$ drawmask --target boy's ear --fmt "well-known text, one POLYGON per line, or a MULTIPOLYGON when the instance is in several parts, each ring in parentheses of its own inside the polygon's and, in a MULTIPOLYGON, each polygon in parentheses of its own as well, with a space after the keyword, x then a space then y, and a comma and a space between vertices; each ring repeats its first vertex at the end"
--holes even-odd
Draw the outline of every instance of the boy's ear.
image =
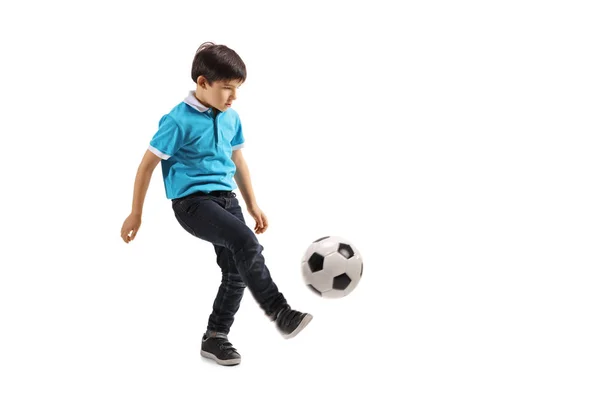
POLYGON ((206 88, 207 82, 206 78, 204 76, 200 75, 197 79, 197 85, 203 88, 206 88))

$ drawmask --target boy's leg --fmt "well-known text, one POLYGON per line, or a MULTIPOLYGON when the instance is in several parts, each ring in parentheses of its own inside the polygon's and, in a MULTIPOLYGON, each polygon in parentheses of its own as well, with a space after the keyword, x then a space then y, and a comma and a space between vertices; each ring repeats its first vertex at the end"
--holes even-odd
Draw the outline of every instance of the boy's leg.
MULTIPOLYGON (((273 313, 270 317, 277 322, 276 323, 284 338, 291 338, 298 334, 312 319, 312 315, 294 310, 288 305, 284 303, 283 307, 279 307, 279 310, 273 313)), ((225 209, 245 224, 243 214, 235 195, 225 199, 224 204, 225 209)), ((230 262, 228 265, 230 268, 234 265, 230 262)), ((231 322, 233 322, 233 314, 232 316, 231 322)), ((227 252, 232 256, 231 252, 227 252)), ((239 304, 235 311, 239 308, 239 304)), ((256 237, 253 232, 252 235, 256 237)))
POLYGON ((173 210, 178 221, 189 233, 214 245, 224 247, 231 253, 240 277, 262 309, 271 319, 275 319, 278 312, 285 308, 287 304, 286 300, 272 279, 263 257, 262 252, 263 248, 259 243, 254 232, 234 213, 241 213, 237 199, 233 197, 200 196, 181 200, 173 203, 173 210))
POLYGON ((233 323, 235 314, 238 310, 241 302, 246 285, 244 283, 242 278, 238 272, 231 251, 222 246, 214 245, 215 250, 217 257, 217 264, 221 267, 222 277, 219 289, 213 304, 213 310, 208 321, 207 331, 228 334, 233 323))

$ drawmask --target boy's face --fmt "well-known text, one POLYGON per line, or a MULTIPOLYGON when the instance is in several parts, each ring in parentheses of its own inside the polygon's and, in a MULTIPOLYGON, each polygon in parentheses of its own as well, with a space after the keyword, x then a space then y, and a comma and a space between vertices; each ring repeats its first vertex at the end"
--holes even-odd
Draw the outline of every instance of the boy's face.
POLYGON ((223 112, 230 108, 234 100, 236 100, 237 89, 241 86, 242 81, 238 80, 224 81, 216 81, 211 84, 209 84, 202 76, 198 78, 198 84, 196 94, 199 100, 209 106, 217 109, 223 112))

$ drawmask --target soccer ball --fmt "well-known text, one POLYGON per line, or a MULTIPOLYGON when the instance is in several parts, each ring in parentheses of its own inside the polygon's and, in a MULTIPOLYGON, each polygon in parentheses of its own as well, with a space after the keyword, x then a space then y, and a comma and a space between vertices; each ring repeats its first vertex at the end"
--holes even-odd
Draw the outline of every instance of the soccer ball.
POLYGON ((308 288, 318 295, 327 298, 338 298, 346 296, 355 289, 362 276, 363 268, 363 260, 357 248, 350 241, 338 236, 326 236, 312 242, 305 252, 301 264, 302 276, 308 288))

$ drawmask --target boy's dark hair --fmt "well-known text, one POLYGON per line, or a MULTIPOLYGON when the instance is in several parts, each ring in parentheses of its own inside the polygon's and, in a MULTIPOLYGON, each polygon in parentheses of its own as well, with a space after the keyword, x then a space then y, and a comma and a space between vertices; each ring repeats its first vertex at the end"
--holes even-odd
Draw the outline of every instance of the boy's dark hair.
POLYGON ((196 83, 199 76, 204 76, 210 85, 215 81, 230 80, 241 80, 243 83, 246 79, 246 66, 240 57, 235 51, 224 45, 217 45, 211 42, 205 42, 197 50, 192 64, 191 75, 192 80, 196 83))

